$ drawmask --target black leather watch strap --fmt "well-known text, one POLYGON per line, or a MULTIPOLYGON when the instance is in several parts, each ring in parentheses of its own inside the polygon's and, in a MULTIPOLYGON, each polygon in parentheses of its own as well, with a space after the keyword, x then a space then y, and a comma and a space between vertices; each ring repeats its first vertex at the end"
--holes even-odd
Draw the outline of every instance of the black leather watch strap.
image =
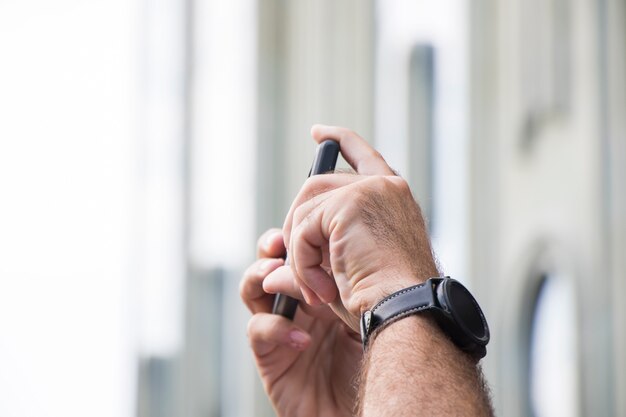
POLYGON ((434 292, 435 280, 439 281, 443 278, 431 278, 423 283, 410 287, 404 289, 392 294, 381 301, 370 310, 364 312, 361 318, 361 337, 364 349, 367 345, 369 337, 375 330, 383 325, 387 325, 401 318, 426 310, 436 307, 436 296, 434 292))
POLYGON ((363 312, 361 319, 361 336, 364 350, 366 348, 370 337, 376 330, 407 316, 431 310, 433 317, 441 329, 457 347, 478 359, 484 357, 486 353, 486 346, 490 338, 488 325, 480 307, 469 291, 459 282, 448 277, 429 278, 424 283, 403 289, 383 299, 370 310, 363 312))

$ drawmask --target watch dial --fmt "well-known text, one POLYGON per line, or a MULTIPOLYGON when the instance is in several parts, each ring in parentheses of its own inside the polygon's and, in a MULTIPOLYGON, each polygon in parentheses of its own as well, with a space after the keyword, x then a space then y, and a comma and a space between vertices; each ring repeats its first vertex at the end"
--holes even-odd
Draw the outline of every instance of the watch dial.
POLYGON ((480 308, 474 298, 466 288, 456 280, 450 280, 445 283, 445 293, 448 299, 450 311, 458 323, 478 339, 483 339, 488 336, 488 331, 480 308))

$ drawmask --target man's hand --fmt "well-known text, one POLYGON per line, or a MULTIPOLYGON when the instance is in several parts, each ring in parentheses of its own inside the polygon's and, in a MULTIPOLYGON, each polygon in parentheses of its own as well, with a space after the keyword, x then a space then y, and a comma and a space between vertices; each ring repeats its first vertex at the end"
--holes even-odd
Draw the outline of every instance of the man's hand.
MULTIPOLYGON (((333 139, 339 142, 342 154, 359 175, 341 174, 315 176, 308 179, 293 203, 283 226, 284 239, 289 249, 291 268, 302 297, 310 305, 328 304, 355 331, 359 331, 360 314, 392 292, 418 283, 438 274, 432 254, 427 232, 419 207, 415 201, 405 180, 395 175, 379 153, 353 132, 346 129, 315 125, 311 132, 315 140, 333 139), (331 268, 323 267, 328 260, 331 268)), ((268 278, 264 288, 271 292, 285 292, 287 283, 274 276, 268 278)))
MULTIPOLYGON (((249 328, 251 341, 266 389, 280 414, 287 416, 349 414, 356 395, 352 385, 361 357, 357 337, 361 313, 391 293, 439 275, 431 251, 428 234, 419 208, 405 181, 395 175, 380 155, 355 133, 345 129, 325 126, 313 126, 312 135, 317 142, 327 139, 339 141, 343 157, 357 171, 357 175, 338 174, 314 176, 307 181, 293 203, 282 230, 284 240, 289 250, 290 266, 282 266, 282 261, 274 261, 270 268, 260 271, 260 265, 249 270, 242 286, 242 295, 255 314, 249 328), (263 314, 271 309, 271 300, 266 293, 279 292, 303 300, 293 323, 280 316, 263 314), (297 326, 308 333, 295 342, 290 338, 297 326), (342 321, 328 315, 328 305, 342 321)), ((488 394, 479 369, 471 358, 456 348, 428 315, 413 315, 390 324, 370 339, 360 374, 358 416, 453 416, 492 416, 488 394)), ((262 257, 276 257, 281 254, 277 250, 261 253, 262 257)))
POLYGON ((355 381, 363 354, 359 337, 325 306, 314 307, 300 306, 293 322, 281 316, 271 314, 274 296, 264 291, 262 282, 269 276, 276 276, 280 282, 286 283, 285 293, 292 296, 300 296, 290 269, 282 260, 285 252, 281 230, 273 229, 265 233, 258 241, 257 261, 248 268, 241 282, 240 293, 243 300, 253 314, 248 326, 248 335, 263 384, 279 416, 291 417, 328 416, 353 416, 355 407, 357 390, 355 381))

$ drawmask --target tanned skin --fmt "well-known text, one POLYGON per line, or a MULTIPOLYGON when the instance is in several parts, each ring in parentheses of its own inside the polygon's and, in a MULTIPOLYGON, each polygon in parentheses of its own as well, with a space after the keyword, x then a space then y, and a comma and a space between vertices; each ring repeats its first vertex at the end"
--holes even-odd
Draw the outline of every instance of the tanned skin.
POLYGON ((398 321, 379 332, 369 346, 363 365, 359 396, 359 409, 357 415, 366 417, 374 416, 493 416, 488 389, 483 379, 481 371, 473 359, 458 350, 441 332, 428 316, 411 316, 398 321))
POLYGON ((359 323, 361 314, 395 291, 420 283, 433 276, 439 276, 432 253, 428 234, 420 210, 406 182, 394 174, 381 156, 355 133, 343 128, 317 125, 312 128, 312 136, 318 142, 329 138, 339 142, 343 156, 356 171, 357 175, 338 174, 310 177, 294 200, 282 229, 282 236, 274 229, 260 240, 258 261, 247 270, 241 284, 241 296, 253 315, 248 327, 248 334, 261 378, 278 415, 286 417, 335 416, 492 416, 490 401, 478 364, 453 345, 428 315, 411 316, 391 324, 373 334, 364 357, 359 342, 359 323), (270 313, 272 294, 279 292, 301 300, 294 322, 270 313), (287 246, 292 264, 285 266, 279 258, 287 246))

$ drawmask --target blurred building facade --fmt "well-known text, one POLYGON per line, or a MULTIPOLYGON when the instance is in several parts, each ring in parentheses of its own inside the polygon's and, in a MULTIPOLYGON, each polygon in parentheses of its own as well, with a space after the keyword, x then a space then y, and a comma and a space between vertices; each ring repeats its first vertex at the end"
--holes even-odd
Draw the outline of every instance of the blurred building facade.
POLYGON ((185 7, 188 53, 183 93, 187 168, 183 176, 185 195, 181 226, 185 231, 182 343, 175 355, 144 354, 140 364, 138 414, 142 417, 163 415, 196 416, 273 416, 254 370, 245 338, 247 315, 238 299, 237 280, 254 255, 254 238, 268 228, 279 226, 308 169, 314 146, 307 136, 310 125, 320 122, 350 127, 372 141, 409 182, 426 212, 444 271, 464 280, 475 291, 491 323, 493 339, 484 365, 499 416, 626 415, 626 359, 626 309, 619 300, 626 294, 626 199, 622 182, 626 175, 626 49, 626 2, 616 0, 446 1, 438 8, 425 2, 393 1, 271 1, 189 2, 185 7), (423 22, 447 20, 454 24, 429 26, 423 22))
POLYGON ((308 132, 314 122, 350 127, 372 142, 408 182, 424 210, 442 271, 468 284, 483 306, 494 336, 483 364, 499 416, 626 416, 626 255, 626 0, 238 0, 34 0, 0 2, 0 371, 1 416, 269 417, 273 414, 255 371, 245 332, 249 314, 239 299, 238 284, 243 271, 254 260, 256 239, 266 228, 279 226, 304 179, 315 149, 308 132))
POLYGON ((625 372, 623 357, 626 317, 620 300, 625 291, 624 231, 625 108, 625 2, 615 1, 576 2, 554 0, 546 1, 473 2, 471 9, 472 32, 471 64, 471 252, 472 276, 479 292, 484 298, 492 321, 494 341, 488 368, 497 407, 502 415, 625 415, 623 393, 625 372), (561 318, 542 336, 536 330, 550 318, 538 313, 544 301, 562 311, 549 312, 561 318), (551 387, 540 379, 551 379, 551 387), (550 367, 554 376, 545 375, 550 367))

